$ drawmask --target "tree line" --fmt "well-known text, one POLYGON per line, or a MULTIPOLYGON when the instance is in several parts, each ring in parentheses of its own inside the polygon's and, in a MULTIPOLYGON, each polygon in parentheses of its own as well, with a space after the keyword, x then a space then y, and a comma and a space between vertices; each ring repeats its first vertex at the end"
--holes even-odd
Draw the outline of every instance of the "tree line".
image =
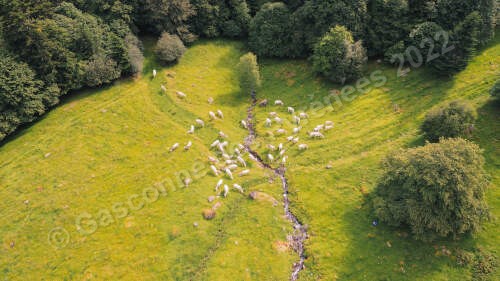
MULTIPOLYGON (((262 0, 85 0, 0 0, 0 76, 0 140, 11 133, 21 124, 32 121, 58 102, 60 97, 73 90, 105 84, 123 76, 133 75, 142 72, 142 46, 137 37, 141 32, 161 36, 162 41, 156 52, 165 56, 164 62, 174 61, 183 53, 184 45, 189 45, 200 37, 208 38, 223 37, 245 40, 252 51, 259 56, 287 58, 311 58, 314 71, 337 82, 349 81, 359 76, 368 57, 390 57, 416 44, 423 54, 431 47, 421 42, 426 38, 434 38, 437 32, 444 31, 450 36, 446 39, 457 49, 427 63, 441 74, 449 75, 464 68, 474 52, 492 38, 495 28, 496 0, 285 0, 281 3, 262 0)), ((443 47, 444 41, 438 39, 432 47, 438 49, 443 47)))

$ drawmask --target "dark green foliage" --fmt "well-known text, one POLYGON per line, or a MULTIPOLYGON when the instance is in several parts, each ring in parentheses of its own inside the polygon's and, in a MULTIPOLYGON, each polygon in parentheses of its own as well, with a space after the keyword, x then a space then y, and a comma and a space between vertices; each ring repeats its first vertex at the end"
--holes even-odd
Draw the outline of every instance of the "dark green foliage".
POLYGON ((431 111, 427 114, 421 128, 424 134, 425 139, 431 142, 437 142, 441 138, 467 137, 471 132, 477 117, 475 111, 470 105, 463 101, 454 101, 445 106, 431 111))
POLYGON ((85 85, 93 87, 109 83, 114 80, 120 77, 120 72, 115 61, 107 56, 100 54, 94 56, 87 62, 83 68, 84 72, 85 85))
MULTIPOLYGON (((462 70, 466 67, 470 59, 475 53, 479 45, 480 30, 482 22, 481 18, 478 12, 474 12, 466 17, 464 21, 457 25, 450 35, 450 40, 449 45, 454 46, 454 50, 445 54, 440 55, 437 59, 431 62, 430 64, 436 71, 439 75, 450 75, 462 70)), ((440 48, 439 44, 435 45, 439 50, 440 48)))
POLYGON ((215 37, 219 36, 232 37, 242 37, 247 34, 250 21, 250 11, 245 0, 233 0, 229 1, 221 0, 191 0, 192 4, 196 11, 196 15, 190 18, 191 28, 200 35, 206 37, 215 37))
POLYGON ((135 16, 137 25, 143 30, 159 34, 164 31, 179 36, 184 42, 189 43, 193 42, 197 38, 189 30, 188 19, 196 13, 195 9, 189 0, 146 0, 144 1, 135 1, 134 6, 135 16))
POLYGON ((297 55, 295 48, 291 43, 291 14, 287 6, 280 2, 264 4, 261 9, 251 21, 249 35, 249 46, 258 56, 281 57, 293 57, 297 55))
POLYGON ((294 44, 305 44, 307 52, 311 51, 314 45, 330 28, 336 25, 340 25, 344 26, 353 33, 353 35, 356 40, 365 38, 366 25, 367 21, 367 0, 309 0, 293 14, 294 22, 294 26, 292 30, 296 33, 294 44))
POLYGON ((369 22, 367 26, 366 42, 369 56, 379 56, 384 54, 388 48, 395 45, 399 41, 404 39, 407 34, 409 29, 407 20, 408 10, 408 5, 406 0, 371 0, 368 4, 369 22))
POLYGON ((500 96, 500 78, 494 85, 490 91, 491 96, 498 99, 500 96))
POLYGON ((33 121, 38 116, 44 113, 47 107, 56 103, 59 92, 57 87, 53 86, 45 88, 43 82, 35 78, 35 74, 26 64, 17 62, 9 56, 5 55, 0 57, 0 140, 13 131, 18 126, 24 123, 33 121))
POLYGON ((320 74, 335 82, 344 84, 344 82, 353 80, 360 77, 367 60, 366 56, 366 52, 361 43, 361 41, 354 43, 352 35, 345 27, 340 26, 336 26, 326 33, 322 38, 315 46, 312 58, 313 68, 315 72, 320 74))
POLYGON ((490 275, 497 269, 497 258, 494 254, 484 250, 479 249, 476 254, 472 269, 473 271, 473 281, 485 281, 492 280, 490 275))
POLYGON ((430 143, 422 147, 393 152, 382 162, 383 175, 378 184, 374 193, 373 204, 375 215, 383 222, 393 226, 409 226, 415 238, 420 240, 431 241, 441 237, 451 237, 456 238, 464 234, 477 232, 480 228, 481 223, 489 218, 488 209, 483 195, 488 185, 487 177, 483 168, 484 160, 479 147, 475 144, 462 139, 447 139, 437 143, 430 143))
POLYGON ((157 43, 155 48, 155 52, 157 56, 161 61, 165 63, 170 63, 175 62, 185 53, 186 49, 183 43, 177 35, 172 35, 166 32, 164 32, 159 39, 157 43))

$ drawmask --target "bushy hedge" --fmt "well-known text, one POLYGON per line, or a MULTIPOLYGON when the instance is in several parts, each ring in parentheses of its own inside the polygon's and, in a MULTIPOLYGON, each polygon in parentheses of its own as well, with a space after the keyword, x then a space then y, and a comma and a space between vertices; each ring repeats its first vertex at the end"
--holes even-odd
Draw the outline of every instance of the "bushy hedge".
POLYGON ((155 52, 159 60, 166 63, 171 63, 177 61, 185 53, 186 49, 183 43, 177 35, 172 35, 166 32, 164 32, 159 39, 157 43, 155 48, 155 52))
POLYGON ((340 26, 336 26, 324 35, 319 42, 315 45, 312 60, 313 68, 315 72, 320 74, 337 83, 344 83, 360 77, 367 60, 366 51, 363 47, 360 40, 355 43, 351 33, 344 27, 340 26))
POLYGON ((403 227, 409 227, 416 239, 430 241, 443 237, 451 237, 455 238, 467 233, 473 233, 480 229, 481 223, 489 218, 488 208, 484 196, 484 192, 488 185, 487 177, 483 168, 484 160, 481 149, 474 143, 461 139, 447 139, 437 143, 430 143, 422 147, 393 152, 382 162, 383 174, 374 192, 373 205, 375 214, 382 222, 392 226, 403 227))
POLYGON ((441 138, 446 138, 465 137, 469 136, 472 131, 476 117, 476 112, 469 104, 463 101, 453 101, 443 107, 430 111, 426 116, 421 128, 424 134, 425 139, 431 142, 437 142, 441 138))

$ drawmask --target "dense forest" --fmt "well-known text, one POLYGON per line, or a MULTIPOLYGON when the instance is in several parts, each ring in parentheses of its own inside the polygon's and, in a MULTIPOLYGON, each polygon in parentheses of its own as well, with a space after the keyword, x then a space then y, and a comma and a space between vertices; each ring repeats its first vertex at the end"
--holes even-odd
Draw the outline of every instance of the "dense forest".
MULTIPOLYGON (((355 78, 366 58, 384 58, 390 63, 395 63, 394 54, 405 53, 409 46, 416 46, 424 55, 432 49, 445 49, 447 45, 454 46, 454 50, 425 63, 441 75, 450 75, 464 68, 472 55, 493 37, 497 11, 496 0, 287 0, 281 3, 262 0, 91 0, 42 0, 36 1, 0 0, 0 141, 22 124, 30 122, 58 103, 60 97, 74 90, 105 84, 124 76, 130 76, 142 71, 142 46, 137 36, 144 34, 160 35, 166 33, 182 40, 179 44, 189 45, 199 38, 226 37, 247 41, 250 49, 260 57, 312 58, 315 71, 339 83, 355 78), (338 66, 354 65, 354 69, 344 70, 340 80, 336 72, 324 65, 335 54, 338 66), (341 44, 334 40, 342 36, 341 44)), ((403 57, 403 62, 412 61, 411 55, 403 57)))

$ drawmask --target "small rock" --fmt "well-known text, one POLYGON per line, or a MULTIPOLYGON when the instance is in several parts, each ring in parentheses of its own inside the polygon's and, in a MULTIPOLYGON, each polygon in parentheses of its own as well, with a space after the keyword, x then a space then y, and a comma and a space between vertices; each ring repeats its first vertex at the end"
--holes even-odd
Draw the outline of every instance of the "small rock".
POLYGON ((208 103, 211 104, 213 104, 214 100, 212 97, 209 97, 208 99, 208 103))
POLYGON ((215 200, 215 196, 209 196, 208 198, 208 202, 210 202, 210 203, 214 201, 215 200))
POLYGON ((330 164, 328 164, 327 166, 326 164, 326 169, 331 169, 334 167, 330 164))
POLYGON ((222 203, 220 202, 216 202, 212 208, 214 211, 218 209, 222 206, 222 203))

